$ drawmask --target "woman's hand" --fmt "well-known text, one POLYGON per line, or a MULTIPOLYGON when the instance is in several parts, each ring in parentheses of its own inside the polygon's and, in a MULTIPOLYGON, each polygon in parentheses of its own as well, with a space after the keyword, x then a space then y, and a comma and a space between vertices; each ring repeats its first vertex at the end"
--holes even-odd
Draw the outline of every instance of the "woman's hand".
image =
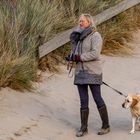
POLYGON ((69 56, 65 57, 66 61, 81 62, 82 62, 80 55, 76 55, 72 54, 73 55, 67 55, 69 56))

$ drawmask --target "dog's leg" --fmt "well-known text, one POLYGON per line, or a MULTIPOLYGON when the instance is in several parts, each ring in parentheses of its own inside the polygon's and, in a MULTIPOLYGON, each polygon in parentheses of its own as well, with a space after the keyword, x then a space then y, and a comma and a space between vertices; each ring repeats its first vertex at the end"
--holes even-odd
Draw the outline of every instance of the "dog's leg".
POLYGON ((132 119, 132 131, 131 129, 130 134, 134 134, 135 130, 136 117, 133 116, 132 119))
POLYGON ((138 117, 138 129, 140 132, 140 117, 138 117))
POLYGON ((138 131, 140 131, 140 123, 138 123, 138 131))

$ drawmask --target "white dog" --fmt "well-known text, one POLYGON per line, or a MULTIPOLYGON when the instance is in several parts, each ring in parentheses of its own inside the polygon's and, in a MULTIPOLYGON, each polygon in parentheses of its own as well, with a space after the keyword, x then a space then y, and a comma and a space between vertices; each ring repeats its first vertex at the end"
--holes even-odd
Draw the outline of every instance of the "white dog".
POLYGON ((131 129, 130 134, 133 134, 135 131, 135 125, 137 120, 139 124, 139 130, 140 128, 140 120, 139 122, 140 114, 140 95, 128 95, 125 99, 124 103, 122 105, 123 108, 130 108, 130 109, 132 116, 132 131, 131 129))

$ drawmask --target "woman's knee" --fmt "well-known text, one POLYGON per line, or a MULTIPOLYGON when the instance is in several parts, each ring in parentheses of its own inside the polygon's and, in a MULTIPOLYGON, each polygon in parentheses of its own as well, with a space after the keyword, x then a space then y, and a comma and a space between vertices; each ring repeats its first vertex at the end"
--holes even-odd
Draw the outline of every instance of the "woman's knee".
POLYGON ((82 109, 85 108, 89 107, 88 106, 88 99, 89 101, 88 96, 88 90, 87 85, 77 85, 79 93, 81 106, 82 109))
POLYGON ((100 85, 91 85, 90 87, 93 97, 98 108, 99 108, 105 105, 105 103, 101 95, 101 90, 100 85))
POLYGON ((81 107, 82 109, 87 108, 88 108, 88 98, 82 98, 84 99, 80 99, 81 107))

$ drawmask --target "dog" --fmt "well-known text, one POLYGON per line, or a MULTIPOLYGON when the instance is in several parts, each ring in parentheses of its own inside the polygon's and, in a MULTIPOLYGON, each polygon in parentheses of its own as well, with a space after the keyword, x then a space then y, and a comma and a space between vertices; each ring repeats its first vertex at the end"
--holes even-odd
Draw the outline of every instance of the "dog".
POLYGON ((138 121, 139 129, 140 131, 140 95, 128 95, 125 99, 124 104, 123 102, 122 107, 128 109, 126 108, 130 108, 131 113, 132 117, 132 128, 130 132, 130 134, 134 134, 135 130, 136 121, 137 123, 138 121))

